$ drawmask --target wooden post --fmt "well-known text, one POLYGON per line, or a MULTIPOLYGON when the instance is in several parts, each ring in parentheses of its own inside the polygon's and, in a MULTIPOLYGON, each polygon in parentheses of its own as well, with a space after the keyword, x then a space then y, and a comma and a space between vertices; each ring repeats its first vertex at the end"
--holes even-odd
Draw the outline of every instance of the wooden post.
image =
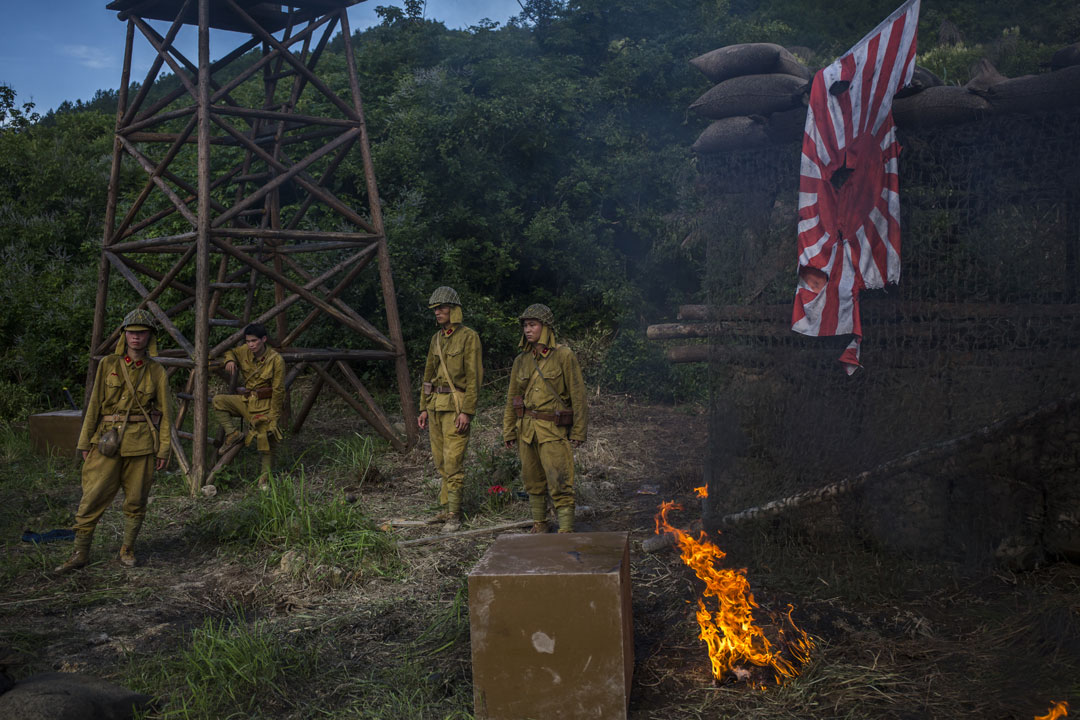
POLYGON ((196 274, 197 282, 195 304, 193 391, 193 433, 190 482, 193 496, 202 485, 206 476, 208 421, 208 402, 209 288, 206 280, 210 274, 209 254, 211 225, 210 208, 210 55, 209 0, 199 0, 198 59, 198 218, 196 248, 196 274))
POLYGON ((347 9, 341 9, 340 14, 346 64, 355 113, 359 119, 361 152, 368 195, 370 217, 378 235, 378 255, 380 279, 391 341, 398 355, 395 366, 408 447, 414 446, 420 436, 416 421, 417 412, 412 392, 404 343, 396 301, 396 295, 390 265, 390 261, 368 137, 361 101, 347 9))

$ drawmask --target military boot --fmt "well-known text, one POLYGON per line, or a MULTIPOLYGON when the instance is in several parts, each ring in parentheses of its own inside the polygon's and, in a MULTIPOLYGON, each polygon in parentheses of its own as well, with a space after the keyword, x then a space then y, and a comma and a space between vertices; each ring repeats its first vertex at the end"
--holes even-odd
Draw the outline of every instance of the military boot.
POLYGON ((242 442, 243 438, 243 433, 238 430, 232 430, 227 433, 218 450, 218 456, 224 456, 231 450, 242 442))
POLYGON ((118 560, 121 565, 125 567, 131 568, 136 566, 137 562, 131 546, 123 545, 119 551, 118 560))
POLYGON ((86 566, 89 562, 89 553, 93 535, 92 532, 77 532, 73 552, 71 556, 62 564, 53 570, 60 575, 86 566))
POLYGON ((533 525, 530 529, 529 533, 538 534, 546 533, 550 530, 546 517, 547 510, 546 505, 547 500, 546 495, 540 494, 530 494, 529 497, 531 517, 533 521, 533 525))
POLYGON ((559 526, 558 533, 573 533, 573 526, 575 509, 573 505, 569 506, 559 507, 557 511, 559 526))
POLYGON ((447 519, 441 530, 445 533, 457 532, 461 527, 461 490, 450 489, 447 493, 448 502, 447 513, 447 519))

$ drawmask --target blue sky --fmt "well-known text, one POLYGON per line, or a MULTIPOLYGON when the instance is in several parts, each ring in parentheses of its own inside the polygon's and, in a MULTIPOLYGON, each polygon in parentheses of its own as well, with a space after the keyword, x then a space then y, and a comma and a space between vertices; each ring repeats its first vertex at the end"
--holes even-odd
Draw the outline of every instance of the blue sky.
MULTIPOLYGON (((33 100, 37 111, 43 114, 66 100, 90 100, 98 89, 111 89, 119 86, 125 38, 125 24, 118 20, 115 13, 106 9, 109 0, 32 0, 4 4, 5 21, 0 30, 0 83, 15 88, 18 104, 33 100)), ((467 27, 486 17, 502 24, 510 17, 521 13, 517 0, 427 0, 426 17, 440 21, 452 28, 467 27)), ((350 8, 350 23, 355 30, 377 23, 376 5, 401 5, 400 0, 368 0, 350 8)), ((132 78, 142 82, 153 58, 153 50, 137 31, 132 78)), ((224 54, 242 42, 240 34, 221 33, 212 40, 211 53, 214 58, 224 54)), ((185 28, 177 44, 189 59, 196 59, 194 28, 185 28)), ((153 23, 164 34, 163 23, 153 23)))

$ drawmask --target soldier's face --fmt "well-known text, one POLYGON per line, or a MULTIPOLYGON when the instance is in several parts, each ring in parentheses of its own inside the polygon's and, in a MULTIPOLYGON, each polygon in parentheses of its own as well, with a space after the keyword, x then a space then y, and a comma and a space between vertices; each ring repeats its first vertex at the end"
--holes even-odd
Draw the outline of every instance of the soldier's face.
POLYGON ((125 341, 127 348, 135 352, 140 352, 146 348, 150 337, 150 330, 125 330, 125 341))
POLYGON ((436 321, 440 326, 444 326, 450 322, 450 316, 452 308, 451 304, 442 304, 433 309, 436 321))
POLYGON ((527 342, 536 343, 540 338, 543 326, 543 324, 537 320, 533 319, 525 319, 522 324, 525 337, 527 342))
POLYGON ((267 336, 245 335, 245 341, 250 351, 257 357, 262 355, 267 340, 267 336))

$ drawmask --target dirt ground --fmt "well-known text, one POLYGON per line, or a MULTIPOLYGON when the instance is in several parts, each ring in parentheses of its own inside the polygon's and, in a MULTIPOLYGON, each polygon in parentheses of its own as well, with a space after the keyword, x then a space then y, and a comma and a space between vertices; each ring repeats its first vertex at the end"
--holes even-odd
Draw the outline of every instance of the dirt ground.
MULTIPOLYGON (((588 442, 577 452, 579 531, 630 531, 635 663, 629 718, 928 718, 941 717, 1032 718, 1045 712, 1053 700, 1080 700, 1080 570, 1061 562, 1022 575, 992 568, 972 574, 947 565, 894 557, 855 538, 840 540, 785 521, 750 527, 720 538, 733 566, 745 567, 764 619, 793 605, 793 617, 817 641, 817 650, 800 677, 781 686, 757 670, 749 682, 713 679, 692 611, 702 587, 672 550, 646 554, 640 544, 652 535, 659 501, 676 500, 687 508, 673 517, 683 527, 701 516, 693 488, 702 483, 708 417, 702 406, 647 406, 623 396, 592 397, 588 442)), ((494 539, 485 534, 396 549, 399 571, 382 575, 345 568, 296 569, 281 551, 210 544, 192 530, 257 491, 238 474, 220 480, 217 496, 190 499, 178 475, 166 476, 157 484, 140 550, 140 567, 125 571, 114 559, 119 540, 118 506, 110 510, 95 543, 95 563, 65 578, 47 572, 69 551, 58 545, 4 544, 8 580, 0 591, 0 658, 15 678, 50 669, 88 673, 131 685, 149 659, 181 653, 205 620, 243 613, 319 648, 323 675, 234 717, 472 717, 465 577, 494 539), (397 709, 370 710, 369 694, 396 681, 385 671, 402 663, 419 664, 421 682, 445 688, 445 697, 423 688, 427 702, 397 709)), ((318 455, 334 438, 364 431, 353 418, 328 412, 314 419, 302 435, 288 440, 293 473, 304 464, 310 488, 326 496, 348 492, 377 525, 392 518, 423 519, 431 514, 437 487, 425 438, 410 455, 379 454, 376 473, 361 481, 320 464, 318 455)), ((490 474, 468 481, 521 487, 499 442, 500 407, 477 415, 470 460, 490 474)), ((527 504, 516 499, 497 511, 485 507, 485 487, 476 487, 466 505, 468 529, 527 519, 527 504)), ((438 525, 389 530, 397 541, 425 537, 438 525)), ((69 468, 67 500, 74 508, 78 484, 69 468)))

